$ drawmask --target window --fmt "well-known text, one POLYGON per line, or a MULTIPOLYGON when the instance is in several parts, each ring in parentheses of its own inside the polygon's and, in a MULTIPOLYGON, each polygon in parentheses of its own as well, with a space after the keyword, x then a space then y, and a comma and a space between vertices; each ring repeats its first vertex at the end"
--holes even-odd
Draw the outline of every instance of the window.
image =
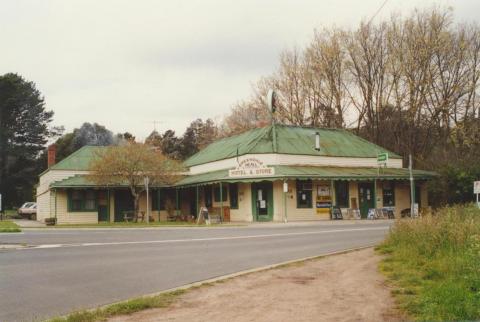
POLYGON ((96 196, 94 191, 92 190, 87 190, 85 193, 85 197, 84 210, 95 210, 96 208, 96 196))
POLYGON ((234 209, 238 209, 238 184, 236 183, 231 183, 229 186, 230 207, 230 208, 234 209))
POLYGON ((386 207, 391 207, 395 206, 395 200, 394 187, 394 183, 392 182, 384 182, 383 185, 383 206, 386 207))
POLYGON ((167 191, 159 189, 155 189, 151 191, 152 205, 152 210, 155 211, 165 210, 165 203, 167 192, 167 191))
POLYGON ((70 190, 68 196, 68 210, 71 212, 93 211, 97 211, 97 198, 95 190, 70 190))
POLYGON ((335 184, 335 194, 336 206, 342 208, 349 208, 349 185, 348 181, 336 181, 335 184))
POLYGON ((74 190, 71 194, 70 211, 81 211, 82 209, 82 191, 74 190))
MULTIPOLYGON (((220 202, 220 186, 219 184, 214 186, 214 201, 216 202, 220 202)), ((224 203, 227 199, 227 188, 225 184, 222 184, 222 200, 224 203)))
POLYGON ((312 208, 312 181, 310 180, 297 180, 296 182, 297 200, 297 208, 312 208))

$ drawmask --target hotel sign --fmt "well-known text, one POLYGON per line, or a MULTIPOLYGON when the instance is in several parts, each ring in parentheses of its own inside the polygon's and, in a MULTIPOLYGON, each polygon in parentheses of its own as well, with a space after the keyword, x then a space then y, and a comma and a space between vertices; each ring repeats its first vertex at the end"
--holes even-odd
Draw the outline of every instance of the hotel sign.
POLYGON ((229 177, 233 178, 248 177, 254 177, 271 176, 275 173, 273 167, 268 167, 264 166, 263 162, 255 158, 247 158, 242 160, 235 169, 229 171, 229 177))

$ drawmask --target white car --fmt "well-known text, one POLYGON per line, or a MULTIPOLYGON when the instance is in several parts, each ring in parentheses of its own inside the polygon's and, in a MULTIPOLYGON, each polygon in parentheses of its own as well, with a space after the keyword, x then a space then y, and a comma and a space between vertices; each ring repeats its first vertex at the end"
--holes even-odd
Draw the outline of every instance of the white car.
POLYGON ((18 215, 23 218, 27 218, 32 220, 35 219, 36 219, 37 208, 37 204, 34 202, 25 202, 17 211, 18 215))

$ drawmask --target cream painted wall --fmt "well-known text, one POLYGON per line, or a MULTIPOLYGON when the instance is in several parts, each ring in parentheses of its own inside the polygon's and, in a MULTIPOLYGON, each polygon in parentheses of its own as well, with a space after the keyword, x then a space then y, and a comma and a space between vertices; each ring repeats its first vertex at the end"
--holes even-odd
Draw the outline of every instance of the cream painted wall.
POLYGON ((55 201, 52 207, 54 213, 52 217, 55 217, 55 209, 56 209, 57 224, 93 224, 98 223, 98 212, 68 212, 67 203, 67 191, 57 191, 56 204, 56 208, 55 205, 55 201))
MULTIPOLYGON (((377 167, 377 158, 362 158, 340 157, 311 156, 307 155, 274 154, 248 154, 239 157, 239 161, 248 158, 255 158, 267 165, 302 165, 325 166, 361 167, 377 167)), ((216 161, 190 167, 190 174, 196 174, 225 169, 235 168, 238 164, 236 157, 232 158, 216 161)), ((388 168, 402 168, 402 159, 389 159, 388 164, 388 168)))
POLYGON ((251 184, 249 183, 238 183, 238 202, 239 206, 238 209, 231 209, 230 211, 231 217, 231 221, 242 221, 251 222, 253 221, 252 210, 252 205, 251 184))
MULTIPOLYGON (((287 221, 304 221, 327 220, 331 217, 329 212, 321 213, 317 213, 316 204, 316 193, 318 185, 326 185, 331 187, 331 183, 328 181, 313 181, 312 198, 312 208, 297 208, 296 191, 296 180, 288 180, 288 191, 286 195, 286 199, 287 221)), ((283 181, 274 181, 274 221, 284 221, 285 215, 285 208, 283 196, 283 181)))

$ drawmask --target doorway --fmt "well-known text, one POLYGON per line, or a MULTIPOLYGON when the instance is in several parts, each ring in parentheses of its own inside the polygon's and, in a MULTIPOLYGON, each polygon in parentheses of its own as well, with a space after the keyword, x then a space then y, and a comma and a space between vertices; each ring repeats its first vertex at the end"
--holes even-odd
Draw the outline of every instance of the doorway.
POLYGON ((134 202, 133 197, 130 192, 129 190, 116 190, 114 194, 114 208, 115 214, 114 216, 115 222, 120 222, 124 221, 124 212, 129 211, 134 211, 134 202))
POLYGON ((362 220, 363 219, 367 218, 369 209, 375 208, 374 207, 374 184, 371 182, 364 182, 358 184, 359 202, 359 207, 362 220))
POLYGON ((272 182, 261 182, 259 183, 251 183, 252 191, 252 212, 254 221, 264 222, 263 221, 273 221, 273 186, 272 182))

